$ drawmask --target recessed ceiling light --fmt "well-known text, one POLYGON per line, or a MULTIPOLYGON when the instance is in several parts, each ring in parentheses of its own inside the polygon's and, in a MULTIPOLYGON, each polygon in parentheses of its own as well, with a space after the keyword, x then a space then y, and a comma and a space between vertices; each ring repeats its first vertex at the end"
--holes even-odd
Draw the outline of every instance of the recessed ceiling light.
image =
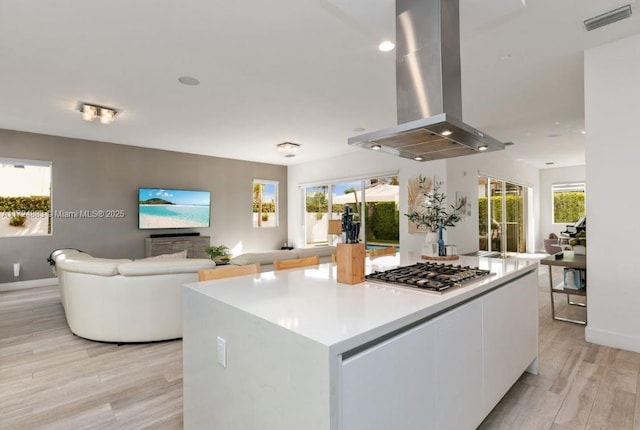
POLYGON ((200 84, 200 81, 196 78, 188 76, 180 76, 178 79, 179 82, 185 85, 191 86, 195 86, 200 84))
POLYGON ((415 159, 413 160, 418 161, 423 161, 423 157, 419 156, 417 156, 413 158, 415 159))
POLYGON ((357 127, 352 129, 353 132, 361 132, 365 131, 365 128, 361 127, 357 127))
POLYGON ((371 146, 372 151, 373 150, 377 150, 376 151, 381 149, 382 147, 382 146, 378 144, 375 144, 371 146))
POLYGON ((584 129, 580 131, 581 134, 586 135, 586 129, 585 131, 584 129))
POLYGON ((559 125, 562 123, 559 121, 555 121, 554 123, 555 125, 559 125))
POLYGON ((480 151, 485 151, 489 148, 488 147, 487 145, 481 145, 476 148, 480 151))
POLYGON ((379 44, 378 49, 383 52, 388 52, 394 49, 395 48, 395 44, 387 39, 379 44))
POLYGON ((452 134, 453 132, 450 130, 446 130, 442 131, 441 135, 444 136, 448 136, 452 134))

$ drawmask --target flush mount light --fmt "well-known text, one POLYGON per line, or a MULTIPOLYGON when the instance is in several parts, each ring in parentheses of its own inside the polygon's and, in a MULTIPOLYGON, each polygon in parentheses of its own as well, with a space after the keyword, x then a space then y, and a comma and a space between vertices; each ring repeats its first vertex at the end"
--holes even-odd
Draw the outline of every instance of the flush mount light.
POLYGON ((119 113, 116 109, 104 106, 92 104, 82 102, 78 102, 78 109, 82 114, 82 119, 88 121, 93 121, 99 119, 101 124, 108 124, 112 123, 115 117, 119 113))
POLYGON ((381 149, 382 147, 382 146, 378 144, 375 144, 371 146, 371 149, 376 151, 381 149))
POLYGON ((448 136, 452 134, 453 132, 450 130, 445 130, 440 134, 443 136, 448 136))
POLYGON ((299 144, 294 143, 290 142, 284 142, 277 145, 277 148, 279 152, 283 153, 285 157, 294 157, 296 154, 301 145, 299 144))
POLYGON ((383 52, 388 52, 394 49, 395 48, 395 44, 387 39, 379 44, 378 49, 383 52))
POLYGON ((606 25, 611 24, 622 19, 630 17, 632 13, 630 4, 609 11, 602 14, 588 19, 584 21, 584 25, 587 31, 591 31, 606 25))
POLYGON ((481 145, 477 147, 478 151, 484 151, 488 149, 488 146, 486 145, 481 145))
POLYGON ((93 121, 97 116, 97 108, 93 106, 84 104, 81 109, 82 115, 82 119, 86 121, 93 121))

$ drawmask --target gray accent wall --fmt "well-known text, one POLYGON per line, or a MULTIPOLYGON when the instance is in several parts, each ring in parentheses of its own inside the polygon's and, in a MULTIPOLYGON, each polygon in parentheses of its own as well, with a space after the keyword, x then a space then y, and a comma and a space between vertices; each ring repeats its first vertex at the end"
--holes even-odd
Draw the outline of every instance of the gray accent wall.
POLYGON ((57 211, 94 210, 125 210, 125 218, 53 218, 53 235, 47 236, 0 238, 0 283, 35 280, 54 277, 46 260, 52 250, 67 247, 77 248, 98 257, 135 259, 144 257, 144 239, 153 233, 197 232, 210 237, 213 245, 223 244, 244 252, 279 248, 287 239, 287 167, 283 166, 167 151, 86 140, 75 139, 0 129, 0 158, 13 158, 52 161, 52 209, 57 211), (138 230, 137 201, 139 187, 209 190, 211 194, 211 226, 206 228, 171 230, 138 230), (254 228, 252 224, 252 191, 253 179, 265 179, 279 181, 279 226, 275 228, 254 228), (13 276, 13 263, 21 263, 21 272, 18 278, 13 276))

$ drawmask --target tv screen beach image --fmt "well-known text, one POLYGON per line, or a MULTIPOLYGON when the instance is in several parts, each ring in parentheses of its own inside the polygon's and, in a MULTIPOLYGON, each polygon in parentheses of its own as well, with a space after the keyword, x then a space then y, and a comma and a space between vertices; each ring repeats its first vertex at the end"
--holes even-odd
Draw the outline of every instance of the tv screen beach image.
POLYGON ((139 192, 139 229, 162 229, 179 228, 210 227, 210 191, 199 191, 141 188, 139 192))

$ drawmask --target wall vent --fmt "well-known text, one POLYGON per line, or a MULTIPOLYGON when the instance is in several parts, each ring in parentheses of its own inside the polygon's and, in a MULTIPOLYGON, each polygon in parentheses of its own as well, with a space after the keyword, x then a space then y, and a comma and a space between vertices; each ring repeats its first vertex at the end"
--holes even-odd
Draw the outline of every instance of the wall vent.
POLYGON ((632 12, 630 3, 626 5, 618 8, 585 20, 584 23, 586 30, 589 31, 602 27, 631 16, 632 12))

